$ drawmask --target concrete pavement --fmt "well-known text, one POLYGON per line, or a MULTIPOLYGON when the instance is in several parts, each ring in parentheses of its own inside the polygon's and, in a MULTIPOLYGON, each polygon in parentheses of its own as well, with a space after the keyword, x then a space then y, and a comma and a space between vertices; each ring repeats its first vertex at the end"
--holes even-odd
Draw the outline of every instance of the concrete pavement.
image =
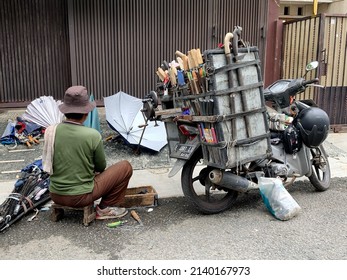
MULTIPOLYGON (((129 187, 147 186, 151 186, 155 188, 158 194, 159 198, 176 197, 183 196, 180 179, 181 172, 179 172, 173 177, 169 179, 168 175, 170 168, 167 167, 163 168, 135 170, 129 184, 129 187)), ((330 133, 325 143, 326 149, 329 155, 329 161, 332 174, 332 177, 347 177, 347 133, 330 133)), ((0 203, 2 203, 9 193, 12 192, 15 180, 7 181, 0 181, 0 203)))

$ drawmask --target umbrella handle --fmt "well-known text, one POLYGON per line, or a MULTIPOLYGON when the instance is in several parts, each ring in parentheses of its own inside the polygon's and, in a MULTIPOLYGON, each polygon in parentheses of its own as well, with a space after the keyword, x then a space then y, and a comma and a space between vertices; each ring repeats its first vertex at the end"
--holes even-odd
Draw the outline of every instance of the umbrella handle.
POLYGON ((231 39, 233 38, 233 34, 231 33, 227 33, 224 39, 224 46, 225 54, 226 56, 230 55, 231 52, 229 42, 230 44, 231 39))

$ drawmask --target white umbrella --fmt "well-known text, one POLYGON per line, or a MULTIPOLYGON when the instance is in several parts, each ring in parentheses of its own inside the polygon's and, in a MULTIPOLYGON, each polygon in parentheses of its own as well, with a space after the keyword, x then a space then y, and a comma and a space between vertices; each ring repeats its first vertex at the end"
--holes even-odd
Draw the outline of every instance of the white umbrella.
POLYGON ((62 122, 63 116, 64 116, 59 110, 58 105, 62 103, 59 99, 59 101, 54 100, 52 96, 42 96, 32 101, 28 106, 26 110, 22 117, 23 119, 34 123, 46 128, 51 125, 62 122))
POLYGON ((110 127, 117 131, 125 140, 131 144, 137 144, 155 151, 159 151, 167 144, 165 124, 159 121, 156 127, 154 122, 149 121, 143 133, 145 120, 141 111, 143 104, 141 99, 129 95, 123 92, 119 92, 116 94, 108 97, 104 97, 104 102, 107 122, 109 123, 110 127))

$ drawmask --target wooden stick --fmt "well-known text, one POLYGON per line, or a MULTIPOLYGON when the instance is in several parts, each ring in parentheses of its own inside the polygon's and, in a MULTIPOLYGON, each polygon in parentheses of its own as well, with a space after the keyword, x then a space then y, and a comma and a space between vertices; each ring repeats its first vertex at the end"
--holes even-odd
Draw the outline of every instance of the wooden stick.
POLYGON ((13 152, 11 153, 16 152, 20 152, 29 151, 33 151, 36 149, 22 149, 18 150, 10 150, 7 152, 13 152))
POLYGON ((8 160, 0 161, 0 163, 9 163, 20 162, 24 162, 24 159, 21 159, 17 160, 8 160))
POLYGON ((171 109, 161 110, 155 111, 155 115, 157 116, 166 115, 175 115, 180 114, 182 113, 182 109, 180 108, 175 108, 171 109))
POLYGON ((11 170, 9 171, 2 171, 1 174, 18 173, 22 172, 20 171, 22 170, 11 170))

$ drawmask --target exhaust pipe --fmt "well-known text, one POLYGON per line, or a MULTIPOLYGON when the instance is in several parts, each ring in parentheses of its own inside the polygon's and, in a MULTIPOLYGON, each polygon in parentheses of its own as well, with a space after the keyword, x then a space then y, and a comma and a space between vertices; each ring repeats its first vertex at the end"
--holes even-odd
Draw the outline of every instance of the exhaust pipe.
POLYGON ((209 178, 212 183, 226 188, 229 189, 240 192, 246 192, 253 189, 258 189, 258 185, 255 183, 240 176, 234 174, 230 172, 225 172, 217 169, 213 169, 209 174, 209 178))

